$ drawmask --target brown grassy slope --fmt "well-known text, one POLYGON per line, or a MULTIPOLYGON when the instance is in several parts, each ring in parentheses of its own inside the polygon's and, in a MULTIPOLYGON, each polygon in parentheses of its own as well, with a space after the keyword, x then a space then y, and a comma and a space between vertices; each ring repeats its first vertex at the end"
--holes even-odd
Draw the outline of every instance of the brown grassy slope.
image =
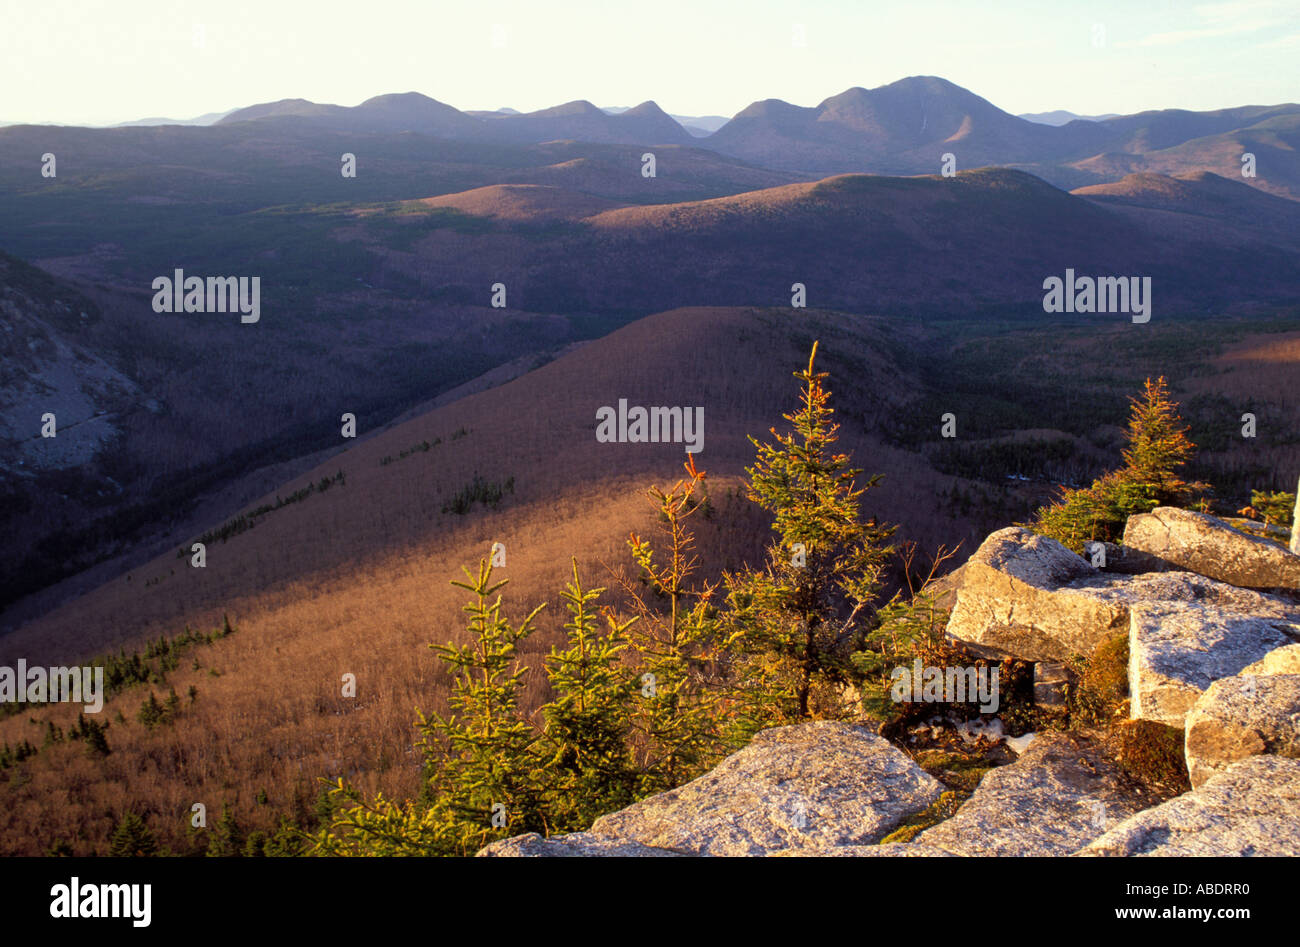
MULTIPOLYGON (((462 594, 447 583, 498 541, 507 544, 508 610, 516 616, 543 599, 552 602, 526 654, 537 665, 562 622, 557 596, 575 554, 588 582, 609 582, 600 562, 628 563, 624 538, 654 525, 640 493, 648 483, 675 480, 685 455, 679 445, 596 444, 595 409, 626 396, 631 404, 704 405, 706 420, 701 467, 708 469, 717 516, 699 525, 706 567, 733 566, 761 549, 768 531, 747 504, 726 496, 754 452, 745 435, 761 433, 795 405, 798 385, 791 376, 813 335, 820 337, 837 405, 863 417, 846 427, 844 442, 862 467, 889 474, 868 512, 907 523, 910 534, 934 542, 950 527, 928 510, 942 481, 909 455, 875 446, 862 431, 907 392, 910 382, 887 365, 880 324, 810 313, 683 309, 647 318, 503 386, 429 412, 340 455, 279 493, 342 469, 348 482, 272 513, 252 530, 209 546, 205 571, 169 554, 98 589, 3 639, 0 661, 67 662, 119 645, 138 649, 148 637, 218 624, 226 611, 240 628, 237 635, 194 653, 203 666, 191 671, 188 658, 168 680, 182 696, 194 684, 200 696, 173 727, 148 733, 133 717, 147 691, 133 688, 106 707, 112 756, 90 760, 77 745, 48 748, 0 791, 0 852, 40 851, 55 837, 76 839, 79 851, 101 849, 115 817, 129 804, 150 813, 154 825, 179 834, 192 801, 231 802, 251 825, 316 792, 315 777, 347 775, 367 787, 407 796, 415 792, 414 709, 441 709, 448 684, 425 645, 460 635, 462 594), (477 471, 497 480, 514 475, 517 490, 496 509, 458 517, 439 510, 477 471), (438 436, 442 444, 382 466, 381 458, 438 436), (339 697, 343 673, 357 674, 358 699, 339 697), (253 803, 264 787, 272 805, 253 803)), ((39 731, 22 716, 0 721, 0 740, 39 739, 39 731)), ((543 682, 535 677, 528 697, 533 707, 541 699, 543 682)), ((39 716, 68 722, 73 715, 58 707, 39 716)))
MULTIPOLYGON (((818 334, 840 410, 873 415, 903 399, 909 386, 880 351, 881 327, 873 321, 810 313, 682 309, 640 321, 507 384, 438 409, 358 445, 249 506, 254 507, 342 469, 348 484, 269 514, 255 529, 208 547, 208 569, 194 571, 172 553, 4 638, 0 654, 82 655, 176 626, 178 622, 213 623, 245 598, 274 595, 287 584, 395 556, 424 559, 432 545, 466 563, 484 551, 465 532, 488 536, 480 526, 511 511, 535 510, 542 521, 562 511, 565 501, 588 493, 602 502, 619 499, 607 485, 630 483, 633 494, 652 478, 676 477, 684 454, 681 445, 604 445, 594 442, 595 408, 627 398, 630 404, 703 405, 706 417, 704 453, 697 460, 717 478, 736 477, 754 456, 746 435, 760 435, 794 405, 797 390, 790 375, 806 342, 818 334), (477 473, 496 480, 516 477, 516 491, 497 512, 462 517, 441 513, 441 507, 477 473), (443 443, 385 466, 379 461, 423 440, 443 443), (84 632, 86 614, 98 614, 93 634, 84 632), (461 427, 471 433, 453 440, 461 427)), ((845 446, 871 449, 858 463, 876 472, 890 455, 869 440, 864 431, 875 424, 858 422, 845 429, 845 446)), ((904 486, 898 483, 880 502, 904 503, 904 486)), ((887 518, 907 521, 905 510, 878 509, 887 518)))
POLYGON ((577 191, 572 191, 548 185, 518 184, 488 186, 459 193, 422 199, 418 203, 423 206, 451 208, 475 216, 500 218, 510 220, 527 220, 540 221, 581 219, 621 205, 615 202, 577 191))

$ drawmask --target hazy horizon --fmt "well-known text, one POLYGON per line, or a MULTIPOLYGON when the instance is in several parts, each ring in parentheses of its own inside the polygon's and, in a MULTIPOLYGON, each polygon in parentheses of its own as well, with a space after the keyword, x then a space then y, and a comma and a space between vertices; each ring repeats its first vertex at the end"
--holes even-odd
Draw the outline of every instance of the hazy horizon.
POLYGON ((739 22, 727 3, 670 0, 640 19, 633 39, 618 10, 583 0, 562 19, 512 0, 484 10, 436 9, 407 0, 375 0, 361 16, 342 6, 192 2, 161 8, 147 0, 125 0, 108 8, 80 0, 13 10, 0 44, 0 82, 24 90, 22 99, 0 109, 0 122, 105 125, 158 116, 181 120, 289 97, 350 106, 376 95, 416 90, 464 111, 510 108, 528 112, 583 98, 608 108, 653 100, 671 114, 732 116, 755 101, 773 97, 807 107, 854 86, 872 88, 914 75, 940 75, 1014 114, 1065 110, 1084 115, 1179 108, 1197 111, 1300 101, 1300 77, 1291 65, 1300 43, 1300 8, 1275 0, 1243 0, 1203 4, 1153 3, 1136 12, 1117 0, 1040 9, 1023 2, 1001 3, 972 24, 958 4, 931 0, 900 9, 827 0, 798 5, 756 0, 739 22), (47 29, 53 11, 64 27, 47 29))

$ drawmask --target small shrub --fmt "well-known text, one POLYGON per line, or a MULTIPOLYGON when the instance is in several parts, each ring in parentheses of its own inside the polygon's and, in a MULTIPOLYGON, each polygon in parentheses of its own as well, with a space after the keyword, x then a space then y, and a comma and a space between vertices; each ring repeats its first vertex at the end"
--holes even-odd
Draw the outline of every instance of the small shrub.
POLYGON ((1127 633, 1122 633, 1096 647, 1087 659, 1070 662, 1078 678, 1078 685, 1071 689, 1068 700, 1072 724, 1087 726, 1107 726, 1114 722, 1124 706, 1129 695, 1128 684, 1129 642, 1127 633))
POLYGON ((1144 783, 1175 794, 1191 790, 1184 758, 1184 733, 1182 729, 1151 721, 1139 719, 1120 722, 1111 731, 1117 739, 1117 754, 1120 765, 1133 777, 1144 783))
POLYGON ((1291 528, 1296 500, 1296 493, 1275 492, 1271 493, 1256 490, 1252 491, 1250 507, 1266 525, 1276 525, 1291 528))
POLYGON ((507 493, 514 494, 514 477, 510 476, 503 484, 486 480, 476 473, 473 480, 459 491, 453 499, 442 506, 442 513, 466 514, 471 510, 476 502, 490 508, 495 508, 507 493))

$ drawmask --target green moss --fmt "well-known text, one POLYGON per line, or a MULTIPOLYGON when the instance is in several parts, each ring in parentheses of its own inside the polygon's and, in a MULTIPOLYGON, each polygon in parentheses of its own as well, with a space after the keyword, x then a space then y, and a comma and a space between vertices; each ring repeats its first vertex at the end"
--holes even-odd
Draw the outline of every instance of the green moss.
POLYGON ((969 756, 941 749, 923 750, 917 754, 916 761, 918 765, 946 785, 966 794, 973 792, 983 777, 994 765, 982 755, 969 756))
POLYGON ((937 800, 924 810, 909 817, 896 829, 881 840, 880 844, 896 842, 911 842, 918 834, 931 827, 952 817, 968 797, 970 793, 961 793, 950 790, 943 793, 937 800))

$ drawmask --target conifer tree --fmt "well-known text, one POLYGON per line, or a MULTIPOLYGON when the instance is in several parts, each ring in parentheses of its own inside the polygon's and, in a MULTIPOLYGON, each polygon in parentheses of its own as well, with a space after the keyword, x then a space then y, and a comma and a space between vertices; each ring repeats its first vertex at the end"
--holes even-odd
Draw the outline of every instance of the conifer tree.
POLYGON ((134 812, 128 811, 122 816, 110 837, 109 854, 115 857, 147 857, 157 854, 157 845, 152 833, 143 819, 134 812))
POLYGON ((605 589, 582 589, 576 559, 572 560, 573 578, 561 595, 572 617, 565 627, 568 633, 565 649, 553 647, 546 661, 548 679, 556 696, 543 707, 546 764, 548 821, 553 832, 585 830, 597 816, 623 808, 635 800, 635 770, 628 750, 631 729, 630 708, 635 692, 631 675, 618 659, 627 646, 626 633, 637 617, 620 623, 606 611, 604 631, 592 607, 605 589))
POLYGON ((635 745, 640 773, 638 796, 674 787, 702 773, 724 752, 722 718, 724 708, 713 682, 718 657, 715 609, 710 600, 716 586, 693 584, 699 561, 688 519, 706 507, 702 497, 706 474, 696 469, 693 457, 687 457, 685 477, 666 490, 653 485, 646 494, 658 511, 657 524, 664 547, 661 557, 652 544, 634 533, 627 541, 640 574, 635 582, 617 574, 639 620, 629 637, 638 658, 639 699, 634 701, 633 724, 635 745))
POLYGON ((148 698, 142 702, 140 709, 137 714, 137 718, 148 729, 152 729, 164 722, 166 715, 163 705, 159 702, 155 693, 151 690, 148 698))
POLYGON ((1239 512, 1243 515, 1258 516, 1265 525, 1275 525, 1290 529, 1296 504, 1296 493, 1252 490, 1250 506, 1246 509, 1239 512))
POLYGON ((211 857, 239 857, 243 855, 244 833, 234 814, 227 803, 223 803, 221 815, 213 827, 206 854, 211 857))
MULTIPOLYGON (((326 793, 330 804, 325 826, 306 845, 305 854, 315 856, 353 857, 418 857, 464 853, 457 825, 442 807, 409 801, 398 804, 378 792, 373 800, 368 800, 340 779, 326 793)), ((272 839, 269 854, 298 854, 297 838, 303 834, 291 826, 283 825, 272 839)))
POLYGON ((471 601, 461 609, 469 615, 470 644, 429 645, 452 671, 453 681, 449 716, 421 714, 418 722, 426 763, 426 797, 454 823, 460 849, 467 854, 494 840, 530 831, 547 832, 538 774, 537 730, 520 713, 519 700, 529 669, 518 664, 518 644, 533 632, 533 620, 546 604, 536 607, 517 627, 503 616, 500 591, 508 581, 492 582, 492 565, 481 559, 477 576, 465 569, 468 582, 453 581, 453 585, 471 593, 471 601))
POLYGON ((748 731, 818 716, 839 716, 839 689, 853 677, 849 658, 865 629, 891 548, 885 543, 894 529, 861 519, 862 496, 879 482, 878 474, 857 485, 861 471, 851 467, 849 455, 832 453, 839 434, 824 383, 827 374, 815 371, 816 342, 806 369, 794 375, 803 383, 800 409, 784 416, 794 429, 786 435, 771 429, 775 444, 749 438, 759 452, 754 466, 748 468, 747 497, 772 515, 776 538, 768 551, 765 568, 726 575, 730 647, 741 656, 735 667, 737 691, 748 731))
POLYGON ((1128 512, 1147 512, 1159 505, 1181 505, 1187 503, 1208 485, 1184 481, 1177 472, 1190 458, 1195 448, 1188 436, 1188 429, 1178 414, 1178 406, 1170 396, 1165 378, 1161 376, 1156 381, 1146 380, 1142 395, 1131 400, 1131 414, 1128 426, 1128 447, 1121 452, 1125 463, 1125 479, 1137 489, 1128 512))
POLYGON ((292 857, 306 854, 310 849, 311 838, 290 818, 282 815, 276 829, 269 835, 263 848, 264 854, 268 857, 292 857))
POLYGON ((243 857, 266 857, 265 847, 268 840, 268 836, 266 832, 262 830, 253 830, 244 841, 242 853, 243 857))
POLYGON ((1126 433, 1127 445, 1122 452, 1124 466, 1097 479, 1087 488, 1063 489, 1056 502, 1039 510, 1030 528, 1054 539, 1082 554, 1089 542, 1119 542, 1128 518, 1163 505, 1183 506, 1209 489, 1208 483, 1184 481, 1177 472, 1190 458, 1195 448, 1170 396, 1165 378, 1146 379, 1143 394, 1130 400, 1131 409, 1126 433))
POLYGON ((80 739, 86 744, 88 752, 92 755, 107 756, 111 752, 106 737, 106 731, 109 726, 108 722, 101 724, 81 713, 79 717, 80 724, 78 728, 80 739))
POLYGON ((918 563, 919 546, 913 542, 906 542, 901 554, 905 588, 900 588, 889 601, 878 608, 859 650, 853 653, 851 660, 861 678, 855 682, 862 714, 888 724, 914 713, 930 714, 929 705, 900 703, 894 700, 894 668, 911 667, 915 658, 921 658, 924 667, 939 667, 969 664, 970 659, 945 638, 949 611, 942 607, 932 583, 958 551, 941 545, 925 568, 918 563))

